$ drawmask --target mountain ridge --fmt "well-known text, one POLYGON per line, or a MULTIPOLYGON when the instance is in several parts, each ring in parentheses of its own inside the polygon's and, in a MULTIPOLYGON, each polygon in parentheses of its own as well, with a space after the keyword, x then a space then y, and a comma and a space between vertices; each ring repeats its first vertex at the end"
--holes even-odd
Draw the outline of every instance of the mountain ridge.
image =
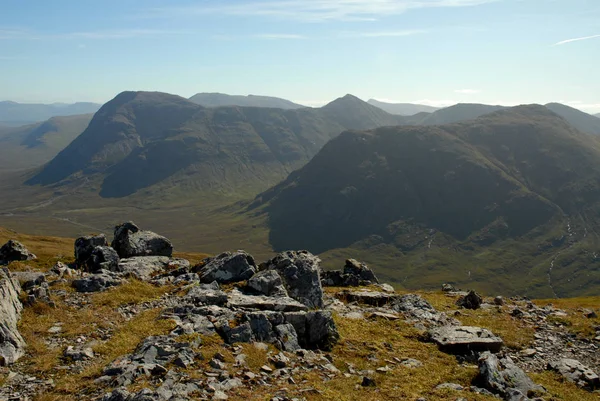
POLYGON ((0 101, 0 124, 12 126, 19 126, 44 121, 56 116, 68 116, 95 113, 102 105, 89 102, 79 102, 71 104, 59 103, 48 104, 34 103, 19 103, 11 101, 0 101))
POLYGON ((440 109, 439 107, 410 103, 393 103, 380 101, 376 99, 369 99, 367 103, 380 108, 385 111, 391 114, 399 115, 404 116, 412 116, 419 113, 424 112, 430 113, 440 109))
POLYGON ((307 107, 282 98, 258 95, 230 95, 216 92, 214 93, 198 93, 190 97, 189 100, 205 107, 237 106, 246 107, 262 107, 288 109, 298 109, 307 107))

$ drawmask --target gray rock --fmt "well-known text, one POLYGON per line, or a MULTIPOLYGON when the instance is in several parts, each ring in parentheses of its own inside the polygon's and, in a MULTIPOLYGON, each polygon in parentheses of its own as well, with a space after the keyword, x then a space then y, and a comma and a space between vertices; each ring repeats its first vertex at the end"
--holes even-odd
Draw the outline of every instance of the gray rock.
POLYGON ((557 372, 570 381, 575 383, 580 387, 593 390, 599 388, 600 388, 600 380, 598 375, 593 370, 574 359, 563 358, 559 360, 550 362, 548 365, 548 369, 552 370, 557 372))
POLYGON ((363 285, 378 284, 379 281, 371 269, 365 264, 358 261, 354 259, 347 259, 344 266, 343 273, 350 276, 359 277, 359 285, 363 285))
POLYGON ((279 254, 274 258, 260 265, 260 270, 276 270, 281 277, 289 296, 311 308, 323 308, 323 293, 320 276, 320 259, 307 251, 288 251, 279 254))
POLYGON ((107 240, 104 234, 95 235, 80 237, 75 240, 74 247, 74 253, 76 266, 81 267, 79 268, 86 266, 87 262, 91 255, 93 250, 97 247, 104 247, 108 246, 107 240))
POLYGON ((436 386, 435 389, 439 390, 442 389, 447 389, 457 391, 463 391, 464 389, 464 387, 458 384, 454 383, 443 383, 436 386))
POLYGON ((101 270, 99 273, 90 275, 86 277, 79 279, 73 280, 72 286, 79 292, 96 292, 103 291, 111 287, 117 286, 122 284, 123 280, 112 272, 101 270))
POLYGON ((50 272, 58 276, 58 278, 70 277, 74 275, 75 271, 62 262, 58 261, 50 270, 50 272))
POLYGON ((454 319, 450 318, 444 313, 436 311, 430 303, 418 295, 414 294, 407 294, 399 297, 397 299, 391 306, 392 310, 403 313, 408 316, 409 319, 417 321, 427 326, 435 326, 458 325, 459 323, 454 319))
POLYGON ((105 395, 102 399, 102 401, 130 401, 131 399, 131 394, 125 389, 115 389, 110 393, 105 395))
POLYGON ((127 222, 115 227, 114 234, 114 238, 111 244, 121 258, 128 258, 140 256, 161 256, 172 257, 173 247, 171 243, 168 239, 153 232, 141 230, 132 222, 127 222))
POLYGON ((221 284, 239 282, 250 279, 256 272, 256 265, 252 256, 243 251, 232 252, 226 252, 212 258, 208 258, 204 260, 204 265, 195 266, 192 271, 200 276, 201 283, 209 283, 215 281, 221 284))
POLYGON ((522 394, 533 397, 545 392, 544 388, 536 384, 528 377, 524 371, 520 368, 508 357, 499 360, 497 356, 489 352, 485 352, 481 354, 478 362, 479 366, 479 372, 477 380, 480 386, 494 393, 506 398, 511 390, 517 390, 522 394))
POLYGON ((365 377, 362 378, 361 386, 364 387, 376 387, 376 383, 374 379, 370 378, 365 376, 365 377))
POLYGON ((449 293, 450 292, 454 292, 458 290, 451 284, 445 283, 443 283, 441 288, 443 292, 445 292, 449 293))
POLYGON ((23 272, 11 272, 12 277, 17 280, 20 284, 22 290, 26 291, 31 289, 42 284, 42 283, 46 282, 46 278, 43 272, 37 271, 27 271, 23 272))
POLYGON ((68 346, 63 353, 63 356, 68 359, 75 361, 80 361, 88 359, 94 359, 94 353, 91 347, 83 345, 85 346, 68 346))
POLYGON ((278 297, 288 297, 288 293, 284 286, 280 275, 274 270, 266 270, 254 274, 248 281, 247 286, 252 290, 262 295, 278 297))
POLYGON ((184 298, 188 302, 190 302, 195 305, 215 305, 222 306, 226 304, 228 300, 227 294, 219 289, 219 285, 215 282, 212 283, 196 285, 190 289, 184 298))
POLYGON ((429 331, 430 338, 433 342, 437 343, 440 349, 445 352, 462 355, 485 351, 498 352, 503 344, 502 339, 496 336, 489 330, 477 327, 467 326, 442 326, 429 331))
POLYGON ((494 299, 494 304, 498 306, 503 306, 504 304, 504 300, 502 296, 496 296, 494 299))
POLYGON ((27 249, 24 245, 17 241, 13 240, 10 240, 0 248, 0 264, 7 264, 14 261, 24 261, 36 259, 37 257, 27 249))
POLYGON ((119 257, 117 253, 113 248, 106 246, 96 246, 92 251, 89 258, 87 259, 86 264, 87 271, 92 272, 96 272, 104 269, 105 270, 116 272, 120 271, 119 264, 119 257))
POLYGON ((468 294, 459 298, 456 303, 457 305, 466 309, 470 309, 475 310, 480 308, 482 303, 482 297, 474 291, 469 291, 468 294))
POLYGON ((306 316, 306 340, 307 348, 316 348, 324 350, 330 350, 338 341, 340 337, 332 315, 331 311, 316 311, 312 312, 308 312, 306 316))
POLYGON ((298 337, 293 325, 289 324, 282 324, 274 327, 275 332, 279 342, 279 348, 289 352, 293 352, 301 349, 298 341, 298 337))
POLYGON ((399 299, 399 295, 382 292, 374 291, 347 291, 346 290, 335 295, 347 303, 354 302, 361 304, 380 307, 392 304, 399 299))
POLYGON ((140 280, 150 280, 155 275, 164 272, 169 269, 173 269, 189 267, 189 261, 184 259, 165 257, 167 256, 141 256, 135 257, 120 259, 118 270, 126 275, 132 276, 140 280))
POLYGON ((228 300, 229 307, 251 310, 276 311, 284 312, 293 311, 303 311, 308 309, 306 305, 288 297, 272 297, 262 296, 246 295, 234 289, 229 295, 228 300))
POLYGON ((4 366, 12 364, 25 354, 24 350, 26 346, 25 342, 18 330, 17 325, 23 307, 19 299, 19 294, 21 289, 18 281, 12 278, 10 272, 4 268, 0 270, 0 366, 4 366))
POLYGON ((230 327, 229 322, 224 322, 225 324, 214 325, 221 336, 228 344, 241 343, 247 343, 252 341, 253 336, 252 329, 249 322, 246 322, 236 327, 230 327))

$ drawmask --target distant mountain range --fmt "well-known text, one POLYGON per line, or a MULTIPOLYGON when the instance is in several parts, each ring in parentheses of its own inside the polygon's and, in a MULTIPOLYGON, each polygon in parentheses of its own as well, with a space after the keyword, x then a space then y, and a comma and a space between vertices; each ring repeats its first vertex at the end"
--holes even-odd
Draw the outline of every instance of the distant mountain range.
POLYGON ((18 103, 10 101, 0 101, 0 126, 20 126, 37 122, 44 121, 56 116, 68 116, 94 113, 102 106, 99 104, 82 102, 71 104, 56 103, 52 104, 32 104, 18 103))
POLYGON ((406 116, 411 116, 423 112, 430 113, 440 109, 435 107, 425 105, 406 103, 391 103, 379 101, 375 99, 369 99, 368 103, 381 109, 391 114, 406 116))
POLYGON ((124 92, 103 106, 95 115, 88 128, 37 174, 29 180, 29 184, 55 184, 67 179, 84 176, 99 181, 101 197, 122 197, 159 183, 208 192, 232 191, 254 194, 282 180, 292 171, 304 165, 327 141, 348 129, 368 129, 380 126, 401 124, 402 120, 349 95, 334 101, 320 109, 305 108, 294 110, 234 107, 205 108, 178 96, 155 92, 124 92))
POLYGON ((600 244, 600 138, 576 131, 567 121, 543 106, 530 105, 500 110, 471 121, 447 125, 414 127, 387 127, 365 132, 346 132, 331 141, 303 168, 293 173, 284 181, 256 198, 250 210, 264 210, 268 216, 271 244, 277 250, 300 248, 321 254, 325 260, 349 253, 377 266, 380 272, 411 288, 425 285, 434 288, 441 282, 450 280, 462 286, 477 287, 479 281, 487 290, 510 289, 516 293, 545 297, 597 293, 600 280, 600 259, 592 255, 600 244))
POLYGON ((287 109, 295 109, 304 108, 305 106, 297 104, 285 99, 274 97, 251 95, 246 96, 236 95, 230 95, 219 93, 198 93, 190 98, 191 101, 202 106, 207 107, 233 106, 250 107, 259 107, 287 109))
POLYGON ((594 115, 599 118, 600 118, 600 113, 594 115))
POLYGON ((94 114, 85 114, 60 117, 53 117, 46 121, 20 127, 6 127, 0 128, 0 171, 13 170, 19 170, 38 167, 48 162, 86 129, 94 114))

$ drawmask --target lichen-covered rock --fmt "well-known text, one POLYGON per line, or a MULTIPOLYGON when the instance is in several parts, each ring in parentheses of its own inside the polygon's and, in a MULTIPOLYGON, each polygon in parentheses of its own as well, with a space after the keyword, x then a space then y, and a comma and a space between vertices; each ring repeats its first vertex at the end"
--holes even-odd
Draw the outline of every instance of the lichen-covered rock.
POLYGON ((115 227, 114 234, 114 238, 111 244, 121 258, 128 258, 140 256, 161 256, 172 257, 173 245, 168 239, 151 231, 140 230, 133 222, 127 222, 115 227))
POLYGON ((99 272, 80 279, 73 280, 72 286, 79 292, 96 292, 103 291, 111 287, 120 285, 124 282, 119 276, 112 272, 105 270, 100 270, 99 272))
POLYGON ((148 280, 153 279, 154 275, 166 272, 170 270, 183 269, 189 268, 190 264, 188 260, 179 258, 172 258, 164 256, 140 256, 123 259, 120 259, 119 264, 118 271, 127 276, 131 276, 141 280, 148 280))
POLYGON ((10 240, 0 248, 0 264, 7 264, 14 261, 24 261, 36 259, 36 256, 27 249, 24 245, 17 241, 13 240, 10 240))
POLYGON ((470 309, 475 310, 480 308, 483 300, 481 296, 474 291, 469 291, 468 294, 459 298, 456 303, 457 305, 466 309, 470 309))
POLYGON ((106 270, 116 272, 120 271, 119 264, 119 257, 117 253, 113 248, 106 246, 96 246, 92 251, 86 263, 87 270, 91 272, 96 272, 102 270, 106 270))
POLYGON ((228 300, 228 297, 226 293, 220 290, 219 286, 215 281, 214 283, 196 285, 190 289, 184 298, 185 301, 195 305, 216 305, 221 306, 226 304, 228 300))
POLYGON ((534 383, 521 368, 518 367, 509 357, 501 359, 489 352, 483 352, 478 360, 479 368, 479 374, 476 380, 480 386, 494 393, 506 398, 510 394, 514 394, 514 389, 528 397, 534 397, 546 392, 543 387, 534 383))
POLYGON ((251 295, 247 295, 235 290, 229 294, 228 301, 228 305, 233 308, 237 308, 249 310, 284 311, 299 311, 308 310, 307 306, 289 297, 272 297, 251 295))
POLYGON ((343 270, 337 270, 321 272, 321 280, 323 286, 350 287, 355 286, 366 286, 380 283, 379 281, 371 269, 366 264, 361 263, 354 259, 347 259, 343 270))
POLYGON ((77 238, 74 244, 74 250, 75 262, 78 267, 82 267, 86 266, 87 262, 91 255, 93 251, 96 247, 107 247, 108 243, 106 238, 104 234, 96 235, 85 236, 77 238))
POLYGON ((21 290, 18 281, 12 278, 10 272, 5 268, 0 270, 0 366, 4 366, 12 364, 24 355, 25 342, 18 330, 17 325, 23 307, 19 299, 19 294, 21 290))
POLYGON ((279 297, 288 297, 288 293, 284 286, 280 275, 275 270, 267 270, 256 273, 248 281, 247 287, 257 293, 268 296, 279 297))
POLYGON ((209 283, 215 281, 221 284, 240 282, 250 279, 256 272, 256 265, 252 256, 244 251, 239 251, 235 252, 225 252, 215 257, 205 259, 203 265, 194 267, 192 271, 200 276, 201 283, 209 283))
POLYGON ((548 365, 548 369, 553 370, 557 372, 570 381, 575 383, 580 387, 592 390, 600 388, 600 378, 592 369, 573 359, 564 358, 559 360, 550 362, 548 365))
POLYGON ((483 328, 470 326, 443 326, 429 330, 429 335, 432 341, 438 344, 439 348, 445 352, 462 355, 470 354, 474 352, 481 352, 488 351, 496 353, 500 350, 503 344, 502 339, 496 336, 488 330, 483 328))
POLYGON ((272 259, 260 265, 260 270, 274 270, 278 272, 282 279, 289 296, 304 304, 310 308, 323 308, 323 293, 320 276, 320 259, 307 251, 287 251, 277 255, 272 259))

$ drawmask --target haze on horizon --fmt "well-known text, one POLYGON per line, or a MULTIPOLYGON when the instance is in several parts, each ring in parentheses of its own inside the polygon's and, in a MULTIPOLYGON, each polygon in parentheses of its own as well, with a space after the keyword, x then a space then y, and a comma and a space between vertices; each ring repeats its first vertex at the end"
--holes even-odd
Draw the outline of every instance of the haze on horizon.
POLYGON ((319 106, 349 92, 365 99, 444 106, 461 102, 512 105, 526 103, 561 102, 591 113, 600 113, 600 81, 597 70, 600 59, 600 3, 594 0, 283 0, 240 1, 144 0, 90 2, 33 0, 6 4, 0 16, 0 99, 31 103, 91 101, 104 103, 123 90, 151 90, 168 92, 188 97, 198 92, 214 92, 278 96, 309 106, 319 106))

